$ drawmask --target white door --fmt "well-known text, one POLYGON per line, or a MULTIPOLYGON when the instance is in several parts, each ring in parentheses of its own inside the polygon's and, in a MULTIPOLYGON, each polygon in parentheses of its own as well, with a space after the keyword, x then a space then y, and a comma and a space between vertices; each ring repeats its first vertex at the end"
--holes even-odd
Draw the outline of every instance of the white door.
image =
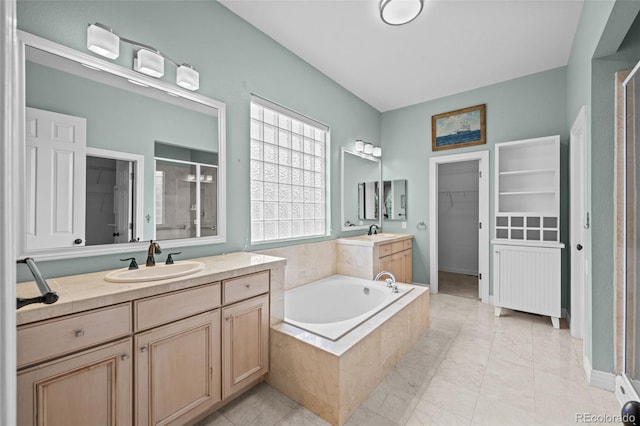
POLYGON ((571 270, 571 318, 570 325, 571 335, 578 338, 584 338, 584 312, 585 308, 584 295, 585 275, 587 271, 585 260, 584 239, 587 220, 585 209, 585 140, 586 120, 584 107, 582 107, 571 129, 570 140, 570 248, 571 270))
POLYGON ((26 188, 27 208, 26 213, 27 250, 66 247, 84 245, 85 236, 86 138, 86 119, 32 108, 26 108, 26 188))
POLYGON ((429 159, 429 201, 430 205, 429 234, 429 241, 430 289, 431 293, 438 293, 438 170, 439 164, 452 163, 473 160, 478 160, 479 173, 478 222, 478 261, 479 295, 484 303, 489 303, 489 183, 488 173, 489 165, 489 152, 484 150, 461 154, 434 156, 429 159))
POLYGON ((132 219, 131 200, 132 184, 131 180, 132 172, 132 163, 127 161, 116 160, 116 184, 114 188, 114 214, 115 218, 114 243, 125 243, 131 240, 132 219))

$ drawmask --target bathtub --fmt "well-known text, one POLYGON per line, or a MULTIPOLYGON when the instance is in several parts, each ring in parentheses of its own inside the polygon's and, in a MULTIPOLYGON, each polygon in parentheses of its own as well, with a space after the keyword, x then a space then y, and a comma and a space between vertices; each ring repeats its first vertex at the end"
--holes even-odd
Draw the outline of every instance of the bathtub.
POLYGON ((333 425, 343 425, 427 328, 429 323, 429 287, 398 283, 400 293, 394 294, 385 283, 337 275, 284 292, 284 321, 271 324, 270 341, 270 369, 268 381, 273 387, 333 425))
POLYGON ((414 287, 398 283, 398 293, 393 292, 387 285, 386 281, 375 281, 341 275, 336 275, 287 291, 284 298, 285 315, 284 322, 333 341, 337 340, 391 304, 411 291, 414 287))

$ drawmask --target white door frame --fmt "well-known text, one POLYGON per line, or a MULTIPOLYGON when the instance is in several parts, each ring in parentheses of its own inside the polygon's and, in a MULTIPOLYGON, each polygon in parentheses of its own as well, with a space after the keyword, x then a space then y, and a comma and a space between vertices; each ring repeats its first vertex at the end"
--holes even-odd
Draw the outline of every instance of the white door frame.
POLYGON ((585 107, 583 106, 578 113, 570 132, 570 240, 571 296, 570 329, 572 337, 584 338, 585 322, 585 266, 585 249, 577 250, 578 245, 584 246, 586 221, 585 212, 585 156, 586 120, 585 107))
POLYGON ((484 150, 458 154, 430 157, 429 169, 430 234, 430 285, 431 293, 438 293, 438 168, 440 164, 479 160, 479 223, 483 225, 479 230, 479 274, 483 278, 479 280, 482 303, 489 303, 489 193, 489 150, 484 150))
POLYGON ((16 27, 16 0, 5 0, 0 3, 0 45, 4 53, 0 58, 0 96, 2 100, 2 108, 0 108, 0 130, 3 141, 0 145, 0 349, 0 411, 0 425, 16 425, 16 303, 15 299, 16 267, 15 211, 17 195, 13 185, 17 176, 16 150, 18 137, 16 125, 18 116, 16 101, 17 79, 15 66, 17 54, 16 27))

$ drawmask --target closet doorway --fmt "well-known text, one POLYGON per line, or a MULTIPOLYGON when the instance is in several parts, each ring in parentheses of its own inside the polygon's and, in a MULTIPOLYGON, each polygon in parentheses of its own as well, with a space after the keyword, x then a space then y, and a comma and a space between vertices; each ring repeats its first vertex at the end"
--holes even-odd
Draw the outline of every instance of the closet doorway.
POLYGON ((489 223, 489 205, 488 150, 469 153, 434 157, 430 158, 430 284, 432 293, 437 293, 442 290, 446 293, 481 299, 485 303, 489 303, 489 239, 488 235, 489 223))

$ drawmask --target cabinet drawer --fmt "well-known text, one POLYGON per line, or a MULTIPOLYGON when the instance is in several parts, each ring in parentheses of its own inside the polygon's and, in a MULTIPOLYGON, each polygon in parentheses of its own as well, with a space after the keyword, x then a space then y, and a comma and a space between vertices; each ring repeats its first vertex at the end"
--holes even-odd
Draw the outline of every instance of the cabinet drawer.
POLYGON ((403 245, 403 250, 411 249, 412 247, 412 240, 409 239, 402 241, 403 245))
POLYGON ((396 242, 392 243, 392 253, 394 254, 400 252, 404 250, 404 241, 398 241, 400 242, 396 242))
POLYGON ((18 368, 27 365, 42 361, 128 335, 131 333, 131 304, 124 304, 43 322, 22 326, 17 329, 17 360, 18 368))
POLYGON ((221 305, 220 283, 216 282, 202 286, 135 301, 134 303, 135 319, 135 331, 142 330, 174 321, 217 308, 221 305))
POLYGON ((269 291, 269 270, 257 273, 243 276, 223 281, 223 304, 227 305, 231 303, 249 298, 269 291))
POLYGON ((392 247, 393 243, 389 243, 389 244, 380 245, 379 248, 379 253, 378 257, 381 258, 385 256, 391 255, 393 251, 392 252, 392 247))

